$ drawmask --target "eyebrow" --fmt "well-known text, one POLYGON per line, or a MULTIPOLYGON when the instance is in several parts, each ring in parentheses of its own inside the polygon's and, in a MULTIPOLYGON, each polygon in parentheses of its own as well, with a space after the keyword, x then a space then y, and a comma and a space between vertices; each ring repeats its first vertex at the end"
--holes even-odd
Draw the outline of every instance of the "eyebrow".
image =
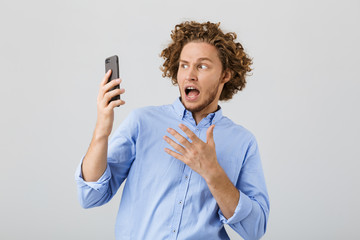
MULTIPOLYGON (((197 59, 197 61, 195 62, 208 61, 212 63, 213 61, 209 58, 203 57, 205 58, 201 58, 197 59)), ((188 61, 181 59, 180 58, 180 62, 189 63, 188 61)))

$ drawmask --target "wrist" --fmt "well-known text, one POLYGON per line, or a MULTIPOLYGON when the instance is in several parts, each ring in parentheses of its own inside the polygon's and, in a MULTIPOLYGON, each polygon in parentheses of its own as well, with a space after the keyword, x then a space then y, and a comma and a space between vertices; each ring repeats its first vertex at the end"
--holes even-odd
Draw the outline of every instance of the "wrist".
POLYGON ((105 131, 102 129, 98 127, 96 127, 93 134, 93 140, 98 141, 102 141, 106 140, 107 141, 109 137, 109 134, 105 131))
POLYGON ((99 139, 108 139, 109 135, 110 137, 111 129, 109 131, 109 128, 104 124, 100 122, 102 121, 97 121, 96 124, 95 129, 93 134, 94 138, 99 139))
POLYGON ((208 172, 208 173, 204 178, 206 182, 209 186, 214 186, 219 183, 220 179, 221 179, 225 176, 227 176, 225 172, 222 167, 218 164, 213 170, 209 171, 208 172))

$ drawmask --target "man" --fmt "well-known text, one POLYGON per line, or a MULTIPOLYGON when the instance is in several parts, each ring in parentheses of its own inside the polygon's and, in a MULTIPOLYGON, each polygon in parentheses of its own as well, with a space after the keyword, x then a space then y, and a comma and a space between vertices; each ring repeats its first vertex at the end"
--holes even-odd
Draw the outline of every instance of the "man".
POLYGON ((124 100, 110 101, 113 96, 124 93, 124 89, 108 91, 121 82, 117 79, 107 83, 110 72, 106 74, 101 84, 97 103, 98 113, 97 122, 90 146, 76 172, 80 203, 85 208, 99 206, 108 202, 114 195, 123 181, 127 179, 123 192, 115 227, 116 239, 229 239, 223 224, 228 224, 245 239, 258 239, 265 233, 269 210, 269 202, 257 143, 254 136, 246 129, 223 116, 217 101, 231 99, 234 94, 245 87, 245 78, 250 69, 251 62, 240 43, 235 43, 236 35, 232 33, 224 34, 217 24, 209 23, 185 22, 176 26, 171 35, 173 42, 160 54, 165 60, 163 66, 163 76, 171 77, 173 83, 179 86, 180 96, 173 104, 156 107, 147 107, 135 110, 122 123, 108 143, 108 138, 111 132, 114 118, 114 107, 124 104, 124 100))

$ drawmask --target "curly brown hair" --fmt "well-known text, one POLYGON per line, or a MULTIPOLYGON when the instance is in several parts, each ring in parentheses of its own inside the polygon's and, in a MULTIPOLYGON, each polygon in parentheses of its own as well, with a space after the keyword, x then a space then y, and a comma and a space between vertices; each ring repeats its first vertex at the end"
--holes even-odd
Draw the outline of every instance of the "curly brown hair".
POLYGON ((223 71, 229 69, 231 73, 231 79, 225 83, 219 100, 230 100, 233 96, 236 93, 244 88, 246 84, 246 80, 245 78, 252 69, 250 67, 252 61, 244 51, 243 46, 238 42, 233 41, 238 37, 235 33, 231 32, 224 34, 222 30, 219 28, 220 22, 215 24, 210 22, 200 23, 193 21, 186 21, 175 26, 175 28, 171 34, 172 42, 162 51, 160 55, 165 60, 161 69, 163 73, 162 76, 171 78, 173 84, 177 85, 177 74, 179 66, 179 60, 182 49, 188 42, 205 42, 211 44, 217 48, 219 58, 222 64, 223 71))

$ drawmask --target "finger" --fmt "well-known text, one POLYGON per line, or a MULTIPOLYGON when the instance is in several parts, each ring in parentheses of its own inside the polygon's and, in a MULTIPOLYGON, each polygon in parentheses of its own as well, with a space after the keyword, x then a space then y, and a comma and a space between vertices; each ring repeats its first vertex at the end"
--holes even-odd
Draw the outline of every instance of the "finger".
POLYGON ((108 106, 107 108, 111 108, 112 109, 121 105, 124 105, 125 103, 125 101, 120 99, 120 100, 111 101, 108 106))
POLYGON ((191 147, 191 143, 184 137, 175 130, 171 128, 168 128, 167 131, 178 140, 179 143, 183 145, 183 146, 187 148, 191 147))
POLYGON ((167 148, 164 149, 166 153, 167 153, 175 158, 176 158, 181 161, 184 162, 184 157, 180 154, 173 151, 167 148))
POLYGON ((102 101, 101 100, 103 106, 106 107, 109 103, 113 97, 120 95, 125 92, 125 89, 115 89, 113 90, 112 90, 106 93, 103 98, 102 101))
POLYGON ((184 133, 191 139, 191 141, 196 143, 197 142, 201 141, 196 135, 196 134, 191 131, 188 127, 183 124, 180 124, 179 126, 184 133))
POLYGON ((109 78, 111 74, 111 71, 113 70, 109 69, 106 73, 101 82, 101 86, 103 86, 107 83, 109 78))
POLYGON ((170 138, 167 136, 165 136, 163 137, 166 142, 170 145, 177 151, 183 155, 184 155, 186 151, 185 148, 178 144, 170 138))
POLYGON ((104 86, 101 89, 102 95, 106 94, 108 92, 119 85, 122 81, 122 79, 118 78, 120 79, 114 79, 109 82, 104 86))
POLYGON ((109 102, 111 99, 120 95, 126 91, 123 89, 114 89, 110 91, 105 94, 104 99, 105 102, 109 102))
POLYGON ((114 89, 118 89, 120 87, 116 87, 123 81, 120 79, 115 79, 100 87, 98 96, 98 100, 101 101, 104 97, 106 93, 114 89))
POLYGON ((213 132, 215 125, 211 125, 207 130, 206 135, 207 143, 213 146, 215 146, 215 144, 213 136, 213 132))

